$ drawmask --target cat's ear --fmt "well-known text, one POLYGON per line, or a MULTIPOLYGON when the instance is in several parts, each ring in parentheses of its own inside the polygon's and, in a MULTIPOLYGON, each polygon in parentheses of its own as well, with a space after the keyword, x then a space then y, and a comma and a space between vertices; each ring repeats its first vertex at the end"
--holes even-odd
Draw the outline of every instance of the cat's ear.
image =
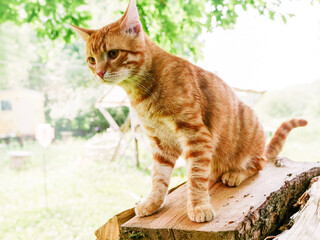
POLYGON ((128 34, 132 34, 136 35, 142 30, 142 26, 140 21, 139 19, 139 15, 135 0, 130 0, 128 7, 126 11, 121 20, 122 20, 120 27, 122 31, 123 31, 128 34))
POLYGON ((79 27, 75 26, 70 24, 70 26, 77 35, 81 37, 84 41, 87 41, 92 33, 93 33, 97 30, 92 30, 79 27))

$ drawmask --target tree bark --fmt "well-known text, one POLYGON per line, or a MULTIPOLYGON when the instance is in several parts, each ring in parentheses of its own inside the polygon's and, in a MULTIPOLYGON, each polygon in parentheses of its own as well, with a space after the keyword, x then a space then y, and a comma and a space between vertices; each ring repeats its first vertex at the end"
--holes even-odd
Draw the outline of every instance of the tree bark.
POLYGON ((313 240, 320 239, 320 177, 315 177, 317 178, 312 179, 310 188, 300 197, 296 205, 300 205, 300 211, 299 211, 291 217, 291 223, 293 224, 290 229, 286 230, 281 234, 275 237, 274 240, 313 240))

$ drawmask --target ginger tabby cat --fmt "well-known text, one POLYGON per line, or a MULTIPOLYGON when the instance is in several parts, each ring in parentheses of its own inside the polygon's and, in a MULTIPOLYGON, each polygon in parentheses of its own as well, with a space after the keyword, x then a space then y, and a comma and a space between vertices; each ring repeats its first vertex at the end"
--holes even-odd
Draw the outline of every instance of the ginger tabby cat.
POLYGON ((131 0, 124 15, 118 20, 98 30, 90 30, 73 26, 74 31, 86 42, 87 63, 92 72, 101 78, 104 83, 120 85, 127 92, 132 105, 136 111, 147 134, 152 141, 153 157, 152 190, 147 199, 136 206, 135 211, 138 216, 147 216, 156 212, 164 202, 173 168, 178 157, 183 154, 188 164, 188 198, 187 209, 189 218, 193 221, 200 222, 210 221, 214 216, 214 211, 209 201, 210 197, 208 192, 209 184, 220 180, 231 187, 237 186, 263 168, 268 159, 274 159, 281 150, 288 134, 293 128, 306 125, 307 121, 294 119, 283 123, 276 132, 269 145, 265 149, 265 137, 263 129, 252 109, 239 100, 231 88, 217 76, 196 66, 181 58, 172 55, 164 51, 151 41, 143 31, 135 1, 131 0))

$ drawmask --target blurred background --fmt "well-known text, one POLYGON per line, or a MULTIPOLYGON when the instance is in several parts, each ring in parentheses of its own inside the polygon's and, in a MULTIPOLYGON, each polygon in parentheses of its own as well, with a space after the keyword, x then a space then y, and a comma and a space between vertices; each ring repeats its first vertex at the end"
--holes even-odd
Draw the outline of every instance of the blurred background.
MULTIPOLYGON (((18 1, 0 0, 0 229, 0 239, 57 239, 62 240, 81 239, 94 239, 94 231, 116 213, 131 207, 151 190, 151 156, 147 141, 140 130, 139 123, 131 112, 129 103, 121 89, 98 84, 86 65, 84 53, 84 43, 75 36, 68 25, 72 24, 82 27, 99 28, 119 18, 126 8, 128 1, 102 0, 22 0, 18 1), (39 124, 49 123, 55 130, 55 137, 49 146, 43 147, 34 139, 39 124)), ((292 131, 281 155, 296 161, 319 162, 320 156, 320 1, 276 0, 136 0, 144 29, 151 38, 164 49, 182 57, 218 75, 234 88, 239 97, 255 109, 269 136, 285 120, 295 117, 301 117, 309 120, 309 126, 292 131)), ((173 174, 171 187, 185 181, 186 173, 183 160, 180 160, 173 174)), ((38 131, 38 139, 45 134, 38 131)))

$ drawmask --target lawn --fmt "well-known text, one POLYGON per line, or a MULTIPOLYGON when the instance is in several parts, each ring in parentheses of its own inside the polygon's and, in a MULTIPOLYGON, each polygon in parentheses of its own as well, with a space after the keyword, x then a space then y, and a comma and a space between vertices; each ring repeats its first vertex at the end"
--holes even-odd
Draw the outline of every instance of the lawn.
MULTIPOLYGON (((151 187, 151 180, 150 171, 146 168, 149 164, 148 158, 142 162, 143 168, 137 169, 132 158, 123 159, 113 162, 85 158, 85 140, 75 140, 67 142, 56 142, 45 151, 46 160, 48 195, 48 210, 45 205, 43 166, 43 149, 33 142, 28 144, 23 148, 33 152, 33 159, 22 170, 18 171, 11 168, 9 159, 6 151, 20 147, 14 145, 0 151, 0 239, 7 240, 23 239, 27 240, 38 239, 81 240, 94 239, 94 231, 102 225, 115 214, 121 211, 134 206, 136 202, 140 200, 141 196, 146 196, 151 187)), ((180 170, 174 176, 171 185, 176 185, 185 180, 180 170)))
MULTIPOLYGON (((24 145, 24 149, 33 152, 32 160, 26 164, 24 168, 19 171, 12 169, 7 153, 11 150, 21 148, 16 144, 12 144, 0 150, 0 239, 5 240, 36 240, 43 239, 76 240, 95 239, 94 231, 106 222, 110 217, 119 212, 134 206, 137 201, 146 196, 151 188, 151 177, 149 168, 151 160, 148 154, 142 153, 142 168, 136 168, 133 157, 129 155, 114 162, 91 159, 86 157, 85 140, 75 139, 68 141, 56 141, 44 151, 37 143, 30 142, 24 145), (44 155, 46 160, 48 199, 48 209, 45 204, 43 166, 43 159, 44 155)), ((288 156, 295 161, 310 161, 315 162, 320 160, 319 139, 319 124, 315 121, 310 123, 308 128, 295 129, 289 138, 281 155, 288 156)), ((185 171, 176 170, 171 183, 171 188, 185 180, 185 171)))

